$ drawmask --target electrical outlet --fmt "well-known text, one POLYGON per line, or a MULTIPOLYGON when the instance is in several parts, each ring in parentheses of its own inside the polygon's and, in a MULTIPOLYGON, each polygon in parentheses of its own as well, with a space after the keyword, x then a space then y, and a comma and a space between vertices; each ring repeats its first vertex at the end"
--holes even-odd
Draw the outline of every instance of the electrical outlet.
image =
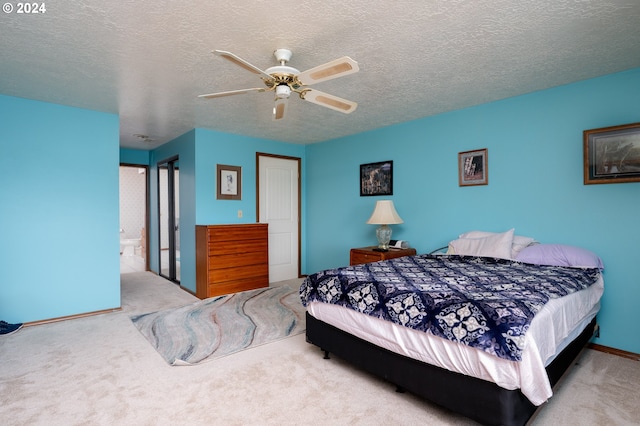
POLYGON ((243 217, 243 213, 242 210, 238 210, 238 218, 242 218, 243 217))

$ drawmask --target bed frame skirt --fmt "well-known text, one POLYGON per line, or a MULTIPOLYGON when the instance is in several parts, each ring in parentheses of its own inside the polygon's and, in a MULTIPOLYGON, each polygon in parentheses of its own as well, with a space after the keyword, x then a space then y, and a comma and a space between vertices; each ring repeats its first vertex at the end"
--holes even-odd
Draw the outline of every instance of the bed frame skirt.
MULTIPOLYGON (((533 415, 537 408, 518 390, 508 390, 500 387, 494 383, 457 373, 400 355, 370 343, 315 318, 306 312, 306 340, 322 349, 327 356, 331 353, 368 372, 396 385, 400 389, 406 390, 425 399, 484 424, 491 425, 524 425, 533 415)), ((595 318, 569 346, 564 349, 546 369, 552 387, 556 385, 592 337, 596 326, 595 318)))

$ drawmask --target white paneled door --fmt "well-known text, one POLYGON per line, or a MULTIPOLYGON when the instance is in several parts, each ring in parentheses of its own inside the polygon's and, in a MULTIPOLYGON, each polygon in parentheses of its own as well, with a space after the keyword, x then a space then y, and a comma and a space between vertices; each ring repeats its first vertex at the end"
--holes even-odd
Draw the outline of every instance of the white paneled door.
POLYGON ((269 237, 269 282, 276 282, 299 277, 299 159, 280 157, 258 154, 259 182, 259 223, 269 223, 268 231, 269 237))

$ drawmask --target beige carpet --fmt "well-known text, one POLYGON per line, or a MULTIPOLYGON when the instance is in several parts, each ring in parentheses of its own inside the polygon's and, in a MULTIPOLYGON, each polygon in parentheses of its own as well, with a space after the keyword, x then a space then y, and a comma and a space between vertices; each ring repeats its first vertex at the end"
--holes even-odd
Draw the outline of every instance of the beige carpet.
MULTIPOLYGON (((26 328, 15 334, 0 338, 0 418, 3 425, 323 425, 331 424, 360 425, 394 424, 399 425, 473 425, 471 421, 449 413, 408 394, 397 394, 393 386, 355 370, 338 359, 324 360, 319 349, 306 343, 303 334, 247 350, 194 367, 177 368, 169 366, 148 343, 129 320, 129 315, 183 305, 197 299, 149 272, 122 275, 123 311, 115 313, 26 328)), ((588 349, 552 399, 534 421, 533 425, 633 425, 640 419, 640 363, 588 349)))

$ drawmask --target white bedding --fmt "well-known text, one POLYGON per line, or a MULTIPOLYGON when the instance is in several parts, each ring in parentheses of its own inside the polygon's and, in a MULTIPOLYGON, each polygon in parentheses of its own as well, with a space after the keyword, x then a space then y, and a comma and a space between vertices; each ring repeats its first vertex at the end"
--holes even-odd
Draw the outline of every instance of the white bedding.
POLYGON ((541 405, 553 395, 545 368, 565 346, 577 336, 596 315, 600 307, 599 302, 604 290, 602 274, 598 281, 586 289, 558 299, 552 299, 536 314, 525 336, 526 345, 520 362, 502 359, 477 349, 423 332, 415 330, 373 317, 336 305, 317 302, 310 303, 307 307, 308 312, 316 318, 362 339, 396 353, 456 372, 493 382, 506 389, 519 389, 536 406, 541 405))

